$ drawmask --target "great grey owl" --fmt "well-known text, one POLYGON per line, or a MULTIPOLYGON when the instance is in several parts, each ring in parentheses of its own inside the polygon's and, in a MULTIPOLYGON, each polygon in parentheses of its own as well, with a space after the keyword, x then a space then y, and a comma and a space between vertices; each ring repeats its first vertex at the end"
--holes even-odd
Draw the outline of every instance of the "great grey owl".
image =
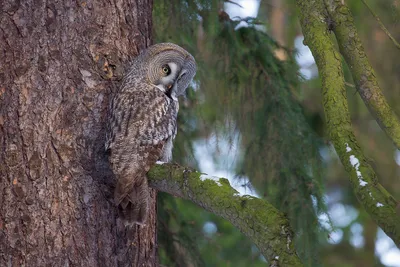
POLYGON ((196 73, 196 64, 192 55, 179 46, 171 43, 161 43, 152 46, 140 53, 130 66, 119 88, 111 99, 109 108, 107 126, 105 147, 109 154, 109 161, 117 180, 114 196, 115 202, 121 210, 125 224, 145 224, 148 212, 149 189, 146 174, 157 160, 167 162, 171 160, 173 143, 177 130, 177 117, 179 106, 178 97, 184 94, 187 87, 196 73))

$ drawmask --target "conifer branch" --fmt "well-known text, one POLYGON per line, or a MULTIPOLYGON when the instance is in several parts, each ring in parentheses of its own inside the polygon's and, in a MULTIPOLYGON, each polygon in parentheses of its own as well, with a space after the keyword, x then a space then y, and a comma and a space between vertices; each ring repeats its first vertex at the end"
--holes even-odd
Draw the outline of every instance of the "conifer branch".
POLYGON ((372 9, 367 3, 365 0, 361 0, 370 12, 374 17, 378 23, 380 27, 385 33, 397 48, 400 49, 400 45, 391 34, 380 19, 372 9))
POLYGON ((361 97, 371 113, 377 121, 380 126, 383 130, 393 142, 398 149, 400 149, 400 119, 390 107, 382 92, 373 69, 368 59, 358 35, 357 30, 354 24, 352 16, 348 7, 339 0, 325 0, 325 2, 329 16, 333 21, 333 30, 337 39, 340 51, 348 65, 357 89, 361 97))
MULTIPOLYGON (((397 213, 397 209, 398 203, 383 186, 379 184, 377 176, 368 160, 364 155, 359 145, 352 129, 346 94, 345 83, 341 60, 341 55, 336 51, 333 43, 330 38, 328 28, 326 22, 326 9, 323 0, 296 0, 300 11, 300 21, 304 36, 304 41, 310 48, 316 61, 322 82, 323 102, 328 130, 330 138, 333 143, 342 163, 349 174, 352 187, 359 201, 365 209, 375 221, 396 244, 400 245, 400 218, 397 213)), ((356 49, 346 51, 348 57, 359 57, 360 50, 356 49)), ((339 11, 343 14, 343 9, 339 11)), ((351 21, 351 16, 347 18, 351 21)))
POLYGON ((285 216, 267 201, 247 195, 241 195, 234 189, 230 185, 228 179, 209 176, 193 170, 174 164, 164 164, 155 164, 148 174, 148 178, 150 186, 156 189, 191 201, 207 210, 228 220, 256 244, 271 266, 303 266, 295 251, 293 239, 293 233, 285 216))

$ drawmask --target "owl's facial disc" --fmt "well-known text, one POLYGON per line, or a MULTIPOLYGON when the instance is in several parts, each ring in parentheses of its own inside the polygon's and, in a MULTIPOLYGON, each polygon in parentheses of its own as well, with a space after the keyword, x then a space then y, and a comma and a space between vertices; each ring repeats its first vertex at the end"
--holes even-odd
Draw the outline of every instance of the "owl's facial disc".
POLYGON ((163 65, 161 69, 161 77, 155 85, 155 86, 168 96, 170 98, 177 100, 177 99, 174 93, 174 88, 176 85, 175 81, 176 81, 178 74, 178 66, 175 62, 170 62, 170 63, 163 65))
POLYGON ((187 71, 185 70, 184 70, 179 74, 178 81, 179 81, 186 75, 187 71))

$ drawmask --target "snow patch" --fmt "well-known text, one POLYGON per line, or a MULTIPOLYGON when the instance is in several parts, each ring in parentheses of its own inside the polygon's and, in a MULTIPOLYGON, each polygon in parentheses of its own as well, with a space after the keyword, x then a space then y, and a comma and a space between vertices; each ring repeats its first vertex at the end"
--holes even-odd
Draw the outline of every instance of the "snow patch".
POLYGON ((359 160, 353 155, 351 155, 350 158, 350 162, 353 167, 356 168, 357 171, 360 165, 359 160))
MULTIPOLYGON (((364 182, 361 172, 359 170, 360 164, 359 160, 354 156, 356 155, 350 155, 350 162, 353 167, 354 168, 355 168, 358 179, 359 177, 359 182, 360 186, 364 187, 365 186, 368 184, 365 180, 364 182)), ((351 151, 351 149, 351 148, 349 147, 345 147, 347 152, 351 151), (349 148, 350 149, 349 151, 347 148, 349 148)))
POLYGON ((345 143, 346 147, 346 151, 347 153, 353 150, 349 147, 348 143, 345 143))
POLYGON ((221 181, 220 183, 220 178, 218 177, 212 176, 205 174, 204 174, 200 175, 200 177, 201 181, 210 180, 214 181, 218 186, 222 186, 221 181))

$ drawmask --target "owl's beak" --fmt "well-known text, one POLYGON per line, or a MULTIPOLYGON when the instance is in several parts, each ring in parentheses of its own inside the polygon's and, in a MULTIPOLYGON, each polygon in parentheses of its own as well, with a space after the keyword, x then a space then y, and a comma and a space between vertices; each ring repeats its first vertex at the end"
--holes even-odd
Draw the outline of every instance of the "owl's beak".
POLYGON ((171 84, 167 86, 167 91, 165 93, 170 99, 171 97, 172 89, 173 85, 171 84))

